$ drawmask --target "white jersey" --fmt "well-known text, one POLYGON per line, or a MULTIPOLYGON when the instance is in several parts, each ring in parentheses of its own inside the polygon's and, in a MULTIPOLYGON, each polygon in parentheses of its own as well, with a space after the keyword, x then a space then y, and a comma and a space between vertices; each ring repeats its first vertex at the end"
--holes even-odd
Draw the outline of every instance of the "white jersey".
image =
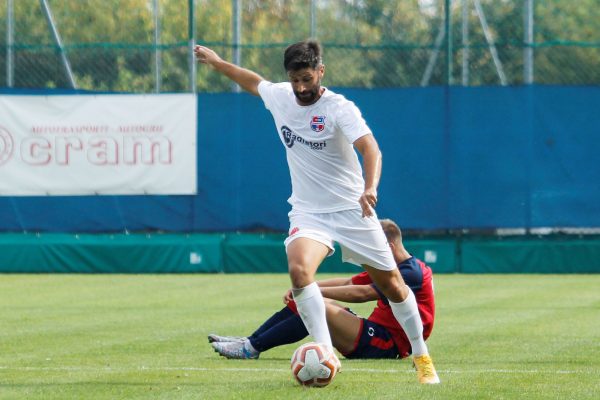
POLYGON ((364 182, 361 166, 353 146, 354 141, 371 132, 357 107, 343 96, 326 89, 321 97, 314 104, 307 106, 298 105, 290 83, 286 82, 278 83, 263 81, 258 86, 259 93, 267 109, 272 113, 280 138, 286 149, 287 160, 291 176, 292 194, 288 201, 294 210, 313 213, 325 213, 360 208, 358 201, 364 190, 364 182))

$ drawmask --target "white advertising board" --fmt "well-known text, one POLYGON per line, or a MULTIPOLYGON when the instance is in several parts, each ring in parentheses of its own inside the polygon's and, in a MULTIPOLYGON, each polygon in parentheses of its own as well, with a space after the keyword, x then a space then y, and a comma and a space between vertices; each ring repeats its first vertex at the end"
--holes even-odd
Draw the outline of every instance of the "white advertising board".
POLYGON ((82 195, 195 194, 197 190, 196 134, 197 120, 196 96, 192 94, 125 95, 24 95, 0 95, 0 196, 82 195))

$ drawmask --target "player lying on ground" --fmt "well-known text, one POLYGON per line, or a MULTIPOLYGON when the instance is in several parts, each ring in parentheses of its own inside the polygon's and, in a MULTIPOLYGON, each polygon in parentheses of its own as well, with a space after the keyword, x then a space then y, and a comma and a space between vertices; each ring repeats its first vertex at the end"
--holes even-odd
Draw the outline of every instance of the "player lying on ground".
MULTIPOLYGON (((404 358, 411 354, 410 342, 395 318, 386 299, 381 292, 372 282, 367 273, 364 272, 349 278, 336 278, 317 282, 326 301, 326 311, 327 321, 334 347, 347 358, 404 358), (377 304, 372 313, 367 319, 359 317, 333 300, 355 303, 377 300, 377 304)), ((285 307, 269 318, 250 337, 234 337, 211 334, 208 338, 216 352, 225 357, 236 359, 257 359, 261 353, 274 347, 299 341, 306 337, 308 333, 298 313, 289 290, 284 297, 285 307)), ((433 327, 435 308, 431 269, 423 262, 410 255, 403 245, 399 227, 390 220, 382 220, 381 223, 399 270, 405 282, 414 291, 424 329, 423 335, 426 340, 431 333, 433 327)))

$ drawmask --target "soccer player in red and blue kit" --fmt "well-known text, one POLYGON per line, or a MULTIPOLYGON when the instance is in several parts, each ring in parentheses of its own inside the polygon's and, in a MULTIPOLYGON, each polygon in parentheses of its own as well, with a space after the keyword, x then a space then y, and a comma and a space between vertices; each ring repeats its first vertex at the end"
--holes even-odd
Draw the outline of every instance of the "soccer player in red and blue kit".
MULTIPOLYGON (((326 310, 327 320, 333 343, 337 350, 347 358, 365 359, 370 358, 405 358, 412 354, 410 342, 395 318, 387 300, 370 278, 366 271, 348 278, 335 278, 318 282, 326 302, 326 310), (361 318, 332 300, 348 302, 363 302, 377 299, 377 304, 369 318, 361 318)), ((298 313, 290 292, 284 296, 285 307, 267 320, 249 337, 237 337, 209 335, 209 341, 217 352, 226 358, 247 359, 258 358, 259 354, 277 346, 296 342, 306 337, 308 333, 298 313)), ((405 282, 414 292, 424 329, 422 334, 426 340, 432 332, 435 313, 435 303, 431 269, 423 262, 409 254, 402 244, 401 230, 392 220, 382 220, 381 223, 396 262, 405 282)))

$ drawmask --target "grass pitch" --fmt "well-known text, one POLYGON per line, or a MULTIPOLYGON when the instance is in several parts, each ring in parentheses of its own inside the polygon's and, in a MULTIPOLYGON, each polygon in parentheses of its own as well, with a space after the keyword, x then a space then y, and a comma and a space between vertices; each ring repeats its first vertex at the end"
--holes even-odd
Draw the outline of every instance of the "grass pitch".
MULTIPOLYGON (((226 360, 215 354, 205 340, 208 333, 247 335, 282 305, 281 298, 290 283, 286 274, 242 275, 0 275, 0 399, 394 399, 597 399, 600 392, 600 275, 436 275, 435 282, 437 301, 437 319, 429 344, 442 384, 434 386, 419 386, 409 360, 366 361, 342 359, 343 370, 327 388, 305 389, 293 383, 289 369, 289 359, 296 345, 285 346, 263 353, 259 360, 226 360)), ((362 304, 351 308, 366 316, 372 305, 362 304)))

